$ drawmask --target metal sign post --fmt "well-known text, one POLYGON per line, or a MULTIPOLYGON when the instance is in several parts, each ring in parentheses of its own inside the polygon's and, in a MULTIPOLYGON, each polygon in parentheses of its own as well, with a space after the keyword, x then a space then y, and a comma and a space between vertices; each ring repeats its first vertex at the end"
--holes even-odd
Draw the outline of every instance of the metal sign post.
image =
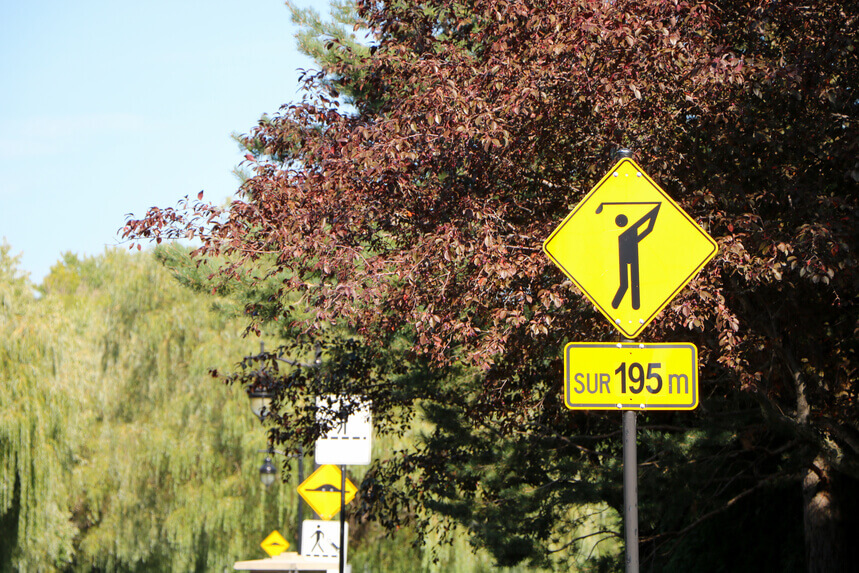
MULTIPOLYGON (((341 548, 345 546, 345 508, 346 504, 345 500, 346 480, 345 466, 341 466, 341 498, 340 521, 339 544, 341 548)), ((339 573, 345 573, 345 552, 341 550, 339 553, 339 573)))
POLYGON ((622 430, 623 464, 624 523, 626 562, 626 573, 638 573, 639 569, 638 524, 637 462, 637 452, 636 441, 637 427, 636 412, 631 410, 624 410, 623 415, 622 430))

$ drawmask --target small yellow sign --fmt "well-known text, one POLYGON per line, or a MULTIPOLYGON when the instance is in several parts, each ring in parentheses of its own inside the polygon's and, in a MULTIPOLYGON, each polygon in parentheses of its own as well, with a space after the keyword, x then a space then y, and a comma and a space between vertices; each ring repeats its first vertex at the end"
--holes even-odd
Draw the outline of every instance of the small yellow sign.
POLYGON ((605 317, 628 338, 635 338, 717 252, 716 242, 687 214, 631 159, 625 158, 616 164, 570 213, 544 243, 544 250, 550 258, 594 304, 605 317))
MULTIPOLYGON (((322 465, 301 484, 297 488, 298 492, 313 510, 324 520, 329 520, 341 510, 341 489, 342 473, 336 465, 322 465)), ((350 503, 358 490, 347 477, 345 491, 345 504, 350 503)))
POLYGON ((635 410, 692 410, 698 406, 697 348, 691 343, 568 343, 564 350, 565 373, 565 405, 571 409, 635 410))
POLYGON ((275 557, 283 553, 289 548, 289 544, 277 530, 271 532, 261 544, 262 549, 271 557, 275 557))

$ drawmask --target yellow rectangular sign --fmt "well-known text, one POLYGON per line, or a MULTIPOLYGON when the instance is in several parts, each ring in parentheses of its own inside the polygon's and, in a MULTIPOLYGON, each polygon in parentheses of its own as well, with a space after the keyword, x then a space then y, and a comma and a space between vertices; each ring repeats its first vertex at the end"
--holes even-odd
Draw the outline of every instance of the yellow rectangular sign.
POLYGON ((692 410, 698 406, 697 348, 691 343, 574 343, 566 344, 564 353, 565 373, 565 404, 569 409, 640 410, 692 410))

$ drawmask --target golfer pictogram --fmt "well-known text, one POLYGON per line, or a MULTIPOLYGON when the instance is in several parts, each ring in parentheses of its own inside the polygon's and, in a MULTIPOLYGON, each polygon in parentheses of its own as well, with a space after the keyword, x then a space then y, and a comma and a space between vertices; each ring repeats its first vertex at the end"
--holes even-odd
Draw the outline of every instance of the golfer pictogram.
POLYGON ((628 227, 618 236, 619 286, 611 304, 612 308, 617 309, 627 292, 630 291, 632 309, 638 310, 641 304, 640 295, 639 244, 653 231, 658 213, 662 202, 603 202, 596 208, 596 214, 600 214, 604 206, 613 205, 656 205, 652 209, 634 223, 627 227, 628 217, 622 213, 618 214, 615 219, 615 224, 620 228, 628 227))

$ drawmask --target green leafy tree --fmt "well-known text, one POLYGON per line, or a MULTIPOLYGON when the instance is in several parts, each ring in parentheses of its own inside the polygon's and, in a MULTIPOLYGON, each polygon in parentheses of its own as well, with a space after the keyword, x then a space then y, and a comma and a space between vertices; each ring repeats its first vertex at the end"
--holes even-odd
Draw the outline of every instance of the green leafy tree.
MULTIPOLYGON (((243 394, 211 380, 210 367, 231 370, 244 355, 257 353, 257 339, 246 337, 245 305, 266 317, 267 309, 257 302, 268 298, 276 281, 219 285, 205 266, 194 265, 183 248, 164 248, 131 257, 114 251, 92 259, 66 254, 37 288, 18 269, 18 262, 5 244, 0 250, 0 330, 4 337, 0 366, 0 457, 2 473, 0 507, 0 571, 207 571, 232 567, 233 561, 265 556, 258 544, 273 529, 279 529, 295 546, 296 492, 293 472, 284 471, 285 482, 266 489, 258 482, 258 468, 267 443, 266 432, 248 410, 243 394)), ((489 556, 473 554, 462 540, 437 553, 435 564, 408 528, 392 538, 378 525, 353 519, 349 555, 354 568, 390 571, 479 571, 488 566, 489 556)), ((400 441, 385 437, 375 441, 380 449, 403 447, 400 441)), ((263 340, 278 340, 279 322, 271 321, 263 340)), ((288 458, 273 456, 281 468, 288 458)))
POLYGON ((18 570, 61 567, 72 559, 75 530, 66 500, 70 493, 68 479, 74 463, 74 442, 79 437, 74 426, 65 423, 74 412, 75 406, 60 384, 44 384, 45 377, 59 367, 55 343, 65 320, 61 316, 57 325, 47 320, 35 298, 32 283, 18 268, 18 258, 11 255, 11 247, 4 243, 0 248, 0 334, 4 343, 0 347, 0 370, 2 377, 0 388, 0 518, 0 568, 7 571, 13 562, 18 570))
POLYGON ((33 285, 18 273, 5 245, 0 253, 0 284, 3 339, 0 394, 0 528, 0 570, 118 570, 203 571, 231 567, 234 561, 262 554, 257 544, 275 527, 292 536, 297 497, 293 488, 277 487, 267 490, 259 483, 258 470, 266 438, 242 396, 210 381, 209 367, 228 368, 250 350, 243 334, 245 321, 211 309, 217 298, 192 293, 177 283, 152 255, 129 256, 114 251, 86 260, 67 254, 40 286, 41 298, 35 299, 33 285))
MULTIPOLYGON (((856 550, 855 487, 859 474, 856 367, 857 325, 856 209, 857 191, 857 7, 854 2, 642 2, 522 1, 360 2, 357 16, 374 34, 367 55, 344 42, 329 42, 320 74, 307 80, 307 97, 264 120, 245 138, 254 174, 226 210, 199 202, 177 209, 156 209, 126 225, 126 236, 139 239, 194 235, 204 238, 198 256, 229 255, 217 274, 227 283, 262 262, 284 281, 272 308, 297 328, 324 334, 331 323, 347 324, 359 338, 331 353, 327 376, 280 373, 274 380, 288 410, 322 389, 369 394, 384 414, 379 427, 397 428, 419 407, 432 427, 418 447, 393 454, 375 465, 362 484, 367 513, 392 526, 405 514, 430 527, 429 515, 445 515, 462 524, 500 562, 562 563, 583 549, 570 510, 602 503, 621 508, 616 416, 564 410, 560 353, 567 340, 613 340, 616 333, 541 253, 541 242, 607 169, 613 147, 632 147, 647 171, 719 242, 720 254, 644 333, 649 341, 694 341, 700 350, 702 399, 697 412, 647 414, 641 435, 642 553, 653 569, 689 566, 686 548, 706 529, 781 496, 803 529, 806 552, 786 551, 784 566, 819 571, 844 570, 856 550), (352 95, 354 108, 340 109, 340 94, 352 95), (309 316, 294 315, 296 297, 309 316)), ((745 520, 744 537, 760 540, 744 564, 766 563, 769 535, 783 534, 794 549, 798 528, 767 528, 776 512, 745 520)), ((312 409, 295 410, 307 423, 281 428, 280 439, 295 444, 313 435, 312 409)), ((616 537, 617 527, 607 526, 604 538, 616 537)))

